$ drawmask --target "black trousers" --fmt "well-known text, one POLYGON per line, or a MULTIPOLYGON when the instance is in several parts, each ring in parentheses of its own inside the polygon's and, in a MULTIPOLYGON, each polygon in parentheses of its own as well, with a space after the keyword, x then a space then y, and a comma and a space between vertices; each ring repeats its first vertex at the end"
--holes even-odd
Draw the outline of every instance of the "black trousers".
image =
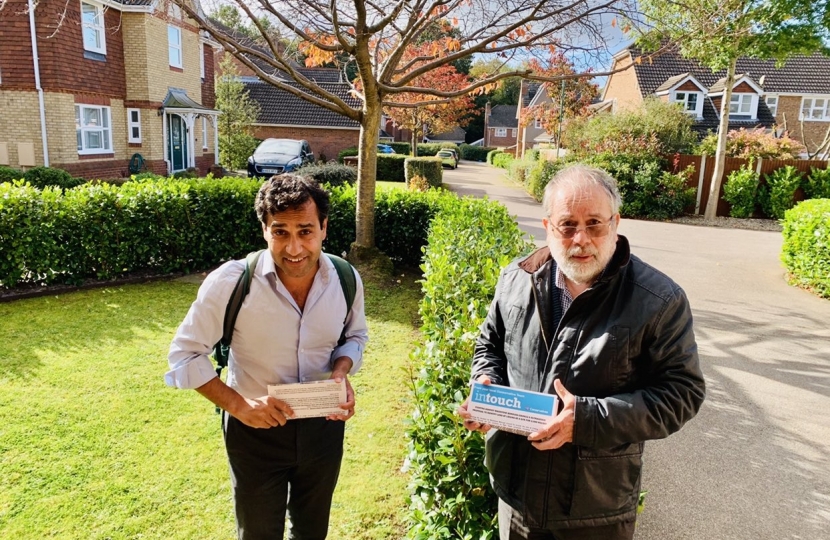
POLYGON ((344 422, 319 418, 291 420, 284 426, 267 429, 258 429, 247 426, 227 413, 223 413, 223 428, 231 475, 238 535, 239 540, 281 540, 285 532, 286 513, 291 523, 287 538, 294 540, 324 540, 327 534, 332 497, 338 479, 343 452, 344 422))
POLYGON ((520 512, 514 509, 500 499, 498 503, 500 540, 632 540, 635 529, 635 521, 623 522, 610 525, 595 527, 560 529, 553 530, 528 528, 525 524, 520 512))

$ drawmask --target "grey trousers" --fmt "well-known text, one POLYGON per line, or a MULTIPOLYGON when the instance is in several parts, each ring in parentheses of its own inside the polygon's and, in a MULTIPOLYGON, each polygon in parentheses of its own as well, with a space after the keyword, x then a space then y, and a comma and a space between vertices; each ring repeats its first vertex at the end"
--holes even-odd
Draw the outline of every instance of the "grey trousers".
POLYGON ((635 521, 623 522, 605 526, 582 528, 556 529, 555 530, 528 528, 525 524, 520 512, 514 509, 499 498, 498 511, 500 540, 632 540, 635 529, 635 521))
POLYGON ((286 513, 291 525, 287 535, 290 540, 324 540, 327 535, 332 497, 338 479, 343 451, 344 422, 327 420, 322 418, 291 420, 284 426, 267 429, 259 429, 248 427, 227 413, 223 413, 223 430, 230 468, 238 536, 239 540, 281 540, 285 533, 286 513))

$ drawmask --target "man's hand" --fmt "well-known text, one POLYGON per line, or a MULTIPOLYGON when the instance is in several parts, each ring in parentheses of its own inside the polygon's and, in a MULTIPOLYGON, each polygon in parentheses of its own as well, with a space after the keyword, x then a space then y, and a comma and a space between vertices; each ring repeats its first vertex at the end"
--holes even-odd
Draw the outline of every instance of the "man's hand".
POLYGON ((541 429, 529 435, 528 438, 536 449, 541 450, 549 450, 556 449, 573 440, 573 430, 575 414, 575 399, 574 395, 567 391, 559 379, 554 380, 554 387, 563 404, 561 412, 550 422, 541 429))
POLYGON ((341 414, 326 416, 327 420, 336 420, 345 421, 351 418, 355 413, 355 395, 352 387, 348 379, 348 374, 354 364, 350 358, 344 356, 335 360, 331 377, 329 377, 337 382, 345 381, 346 387, 346 402, 339 405, 345 411, 341 414))
MULTIPOLYGON (((482 433, 488 432, 492 427, 488 424, 482 424, 471 419, 471 413, 468 411, 469 395, 463 403, 458 407, 457 412, 463 419, 463 424, 466 429, 473 431, 478 431, 482 433)), ((481 375, 476 381, 485 385, 490 385, 492 380, 486 375, 481 375)))
POLYGON ((239 420, 250 427, 259 428, 268 428, 285 425, 288 419, 294 416, 294 412, 288 404, 271 396, 265 396, 253 399, 244 399, 247 407, 244 406, 232 412, 228 411, 239 420))

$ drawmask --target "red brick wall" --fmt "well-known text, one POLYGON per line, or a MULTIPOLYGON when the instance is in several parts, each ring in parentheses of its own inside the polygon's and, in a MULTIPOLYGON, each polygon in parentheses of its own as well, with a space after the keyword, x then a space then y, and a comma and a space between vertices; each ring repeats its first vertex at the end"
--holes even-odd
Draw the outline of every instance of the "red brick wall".
POLYGON ((69 2, 41 2, 36 9, 38 44, 40 61, 41 83, 45 91, 65 91, 94 93, 122 99, 126 97, 126 81, 123 50, 123 35, 121 29, 121 13, 114 9, 105 9, 105 28, 106 62, 84 58, 83 40, 81 24, 80 1, 74 0, 69 2), (56 33, 54 27, 62 16, 66 16, 56 33))
POLYGON ((744 82, 733 88, 733 93, 757 93, 748 83, 744 82))
POLYGON ((517 128, 503 128, 506 129, 507 136, 503 137, 497 137, 495 134, 497 128, 488 128, 487 146, 494 147, 509 147, 517 144, 517 135, 512 135, 517 128))
MULTIPOLYGON (((50 166, 66 170, 74 176, 81 177, 87 179, 106 179, 123 178, 129 176, 129 160, 109 160, 105 161, 83 161, 78 163, 54 164, 50 166)), ((167 174, 167 166, 164 160, 149 160, 145 161, 145 169, 163 176, 167 174)))
POLYGON ((700 92, 701 90, 696 84, 691 81, 687 81, 678 87, 677 87, 675 91, 695 91, 700 92))
POLYGON ((31 41, 29 30, 29 19, 25 12, 28 3, 24 0, 8 0, 6 6, 0 10, 0 76, 2 80, 0 84, 0 89, 31 90, 35 88, 31 41))
POLYGON ((308 141, 316 159, 320 159, 324 155, 327 161, 336 160, 339 152, 350 147, 357 147, 359 143, 359 129, 306 128, 284 127, 254 126, 254 136, 260 139, 273 138, 303 139, 308 141))
POLYGON ((215 161, 214 154, 204 154, 201 156, 196 156, 195 160, 196 164, 196 167, 199 171, 200 175, 204 176, 209 172, 215 161))
POLYGON ((215 108, 215 90, 214 79, 215 75, 214 56, 212 47, 202 43, 202 52, 204 60, 205 70, 205 76, 201 84, 201 104, 206 107, 215 108))

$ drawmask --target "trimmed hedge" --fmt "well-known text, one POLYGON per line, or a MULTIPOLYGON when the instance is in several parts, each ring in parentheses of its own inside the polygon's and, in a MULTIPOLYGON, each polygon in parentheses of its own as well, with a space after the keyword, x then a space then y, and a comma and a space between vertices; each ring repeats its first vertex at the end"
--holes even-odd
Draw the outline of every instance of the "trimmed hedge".
POLYGON ((0 166, 0 182, 11 182, 15 180, 19 180, 24 178, 25 173, 21 170, 14 168, 6 166, 0 166))
POLYGON ((49 167, 34 167, 25 172, 23 178, 30 183, 33 187, 42 188, 49 186, 56 186, 65 189, 69 189, 87 182, 82 178, 75 178, 68 172, 62 169, 49 167))
POLYGON ((341 164, 344 162, 343 158, 349 156, 358 156, 359 152, 358 148, 352 147, 340 151, 338 154, 337 162, 341 164))
POLYGON ((395 151, 397 154, 410 155, 411 153, 411 144, 406 142, 391 142, 393 143, 388 143, 395 151))
POLYGON ((297 172, 303 175, 310 176, 319 183, 325 183, 332 187, 344 184, 354 184, 357 180, 357 168, 333 162, 326 163, 311 164, 300 168, 297 172))
POLYGON ((418 157, 426 157, 435 156, 443 147, 443 143, 417 143, 417 149, 418 157))
POLYGON ((785 212, 783 222, 783 240, 781 259, 787 269, 790 283, 813 290, 822 297, 830 298, 830 199, 812 199, 802 202, 785 212))
POLYGON ((415 158, 407 158, 405 162, 405 176, 408 185, 410 179, 416 176, 420 176, 426 179, 429 185, 433 187, 440 187, 443 183, 443 166, 442 162, 439 158, 429 157, 417 157, 415 158))
POLYGON ((505 152, 501 149, 498 148, 491 150, 487 153, 486 158, 486 163, 492 165, 495 157, 498 154, 504 153, 505 152))
POLYGON ((376 175, 377 180, 396 182, 405 182, 405 161, 409 159, 407 155, 393 154, 377 154, 376 175))
POLYGON ((460 154, 460 158, 466 160, 481 162, 485 162, 487 159, 487 154, 495 148, 490 147, 474 146, 471 145, 463 144, 459 146, 460 154))
POLYGON ((412 475, 409 487, 409 539, 492 539, 497 530, 497 498, 490 487, 488 474, 484 464, 484 436, 464 429, 454 410, 468 396, 471 359, 480 325, 486 316, 500 271, 510 260, 531 250, 534 246, 525 239, 504 206, 492 201, 465 198, 441 209, 431 224, 424 259, 423 299, 420 308, 424 345, 411 354, 416 371, 412 374, 415 409, 406 431, 408 451, 405 467, 412 475))

